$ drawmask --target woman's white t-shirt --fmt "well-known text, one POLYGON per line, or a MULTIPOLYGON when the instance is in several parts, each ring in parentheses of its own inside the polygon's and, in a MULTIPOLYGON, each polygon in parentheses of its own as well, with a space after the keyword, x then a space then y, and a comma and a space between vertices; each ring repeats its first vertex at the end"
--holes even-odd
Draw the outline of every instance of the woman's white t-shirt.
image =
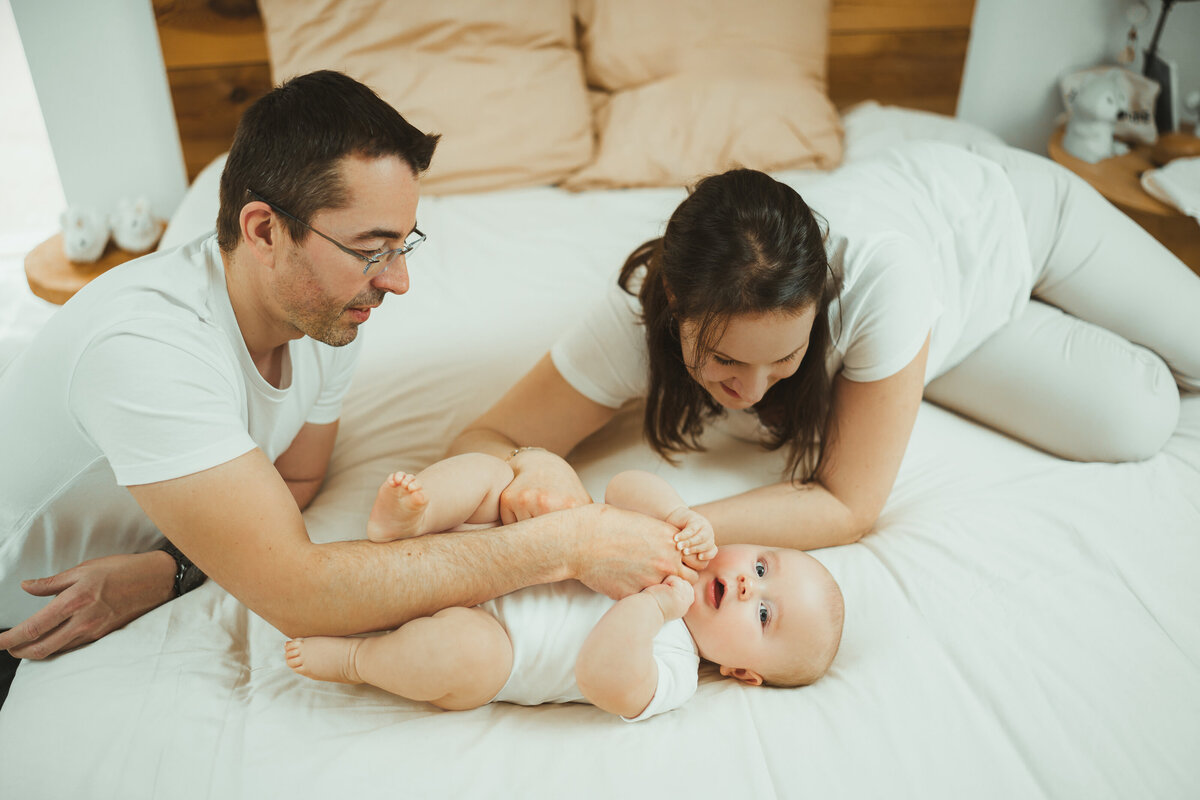
MULTIPOLYGON (((928 335, 931 339, 925 382, 946 372, 1021 311, 1029 299, 1034 277, 1024 224, 1016 196, 1002 168, 987 158, 952 145, 919 141, 889 150, 806 184, 801 195, 829 224, 826 248, 831 268, 843 278, 841 295, 828 309, 833 345, 827 359, 828 370, 858 383, 889 378, 913 360, 928 335)), ((614 284, 602 299, 554 344, 550 357, 568 384, 593 401, 613 409, 647 394, 648 354, 639 301, 614 284)))

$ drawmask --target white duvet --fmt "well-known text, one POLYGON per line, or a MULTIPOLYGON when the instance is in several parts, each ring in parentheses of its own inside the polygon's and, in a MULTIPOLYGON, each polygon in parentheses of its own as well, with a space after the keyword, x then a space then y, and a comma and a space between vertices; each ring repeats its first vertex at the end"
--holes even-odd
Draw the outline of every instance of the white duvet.
MULTIPOLYGON (((501 704, 450 714, 369 688, 315 682, 291 673, 283 660, 284 637, 211 583, 77 652, 21 667, 0 717, 0 798, 652 797, 1187 798, 1200 793, 1200 397, 1185 398, 1179 428, 1162 453, 1144 463, 1113 465, 1063 462, 925 403, 898 479, 876 531, 856 545, 816 552, 841 582, 848 607, 843 645, 830 674, 810 688, 747 688, 705 671, 696 697, 681 709, 634 726, 583 704, 526 708, 501 704)), ((365 327, 364 355, 350 392, 328 482, 304 517, 315 540, 360 538, 376 488, 388 470, 417 470, 439 457, 452 437, 520 376, 603 287, 631 248, 658 232, 683 190, 611 191, 575 195, 549 188, 421 200, 419 219, 430 240, 411 260, 412 291, 389 299, 365 327)), ((707 451, 671 468, 640 442, 637 413, 629 411, 581 446, 573 457, 594 497, 614 470, 637 466, 663 472, 691 503, 719 497, 777 479, 782 458, 713 431, 707 451)), ((850 158, 897 139, 926 134, 966 142, 979 134, 951 122, 868 107, 847 119, 850 158)), ((200 231, 215 208, 215 172, 201 178, 168 234, 180 240, 200 231)))

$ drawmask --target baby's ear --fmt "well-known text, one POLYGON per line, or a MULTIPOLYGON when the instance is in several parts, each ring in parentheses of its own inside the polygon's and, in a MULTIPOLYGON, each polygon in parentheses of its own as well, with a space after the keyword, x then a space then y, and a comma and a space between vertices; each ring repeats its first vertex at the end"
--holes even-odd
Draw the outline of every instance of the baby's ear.
POLYGON ((751 670, 744 668, 739 668, 720 666, 720 674, 725 677, 732 677, 748 685, 758 686, 763 684, 764 680, 762 676, 751 670))

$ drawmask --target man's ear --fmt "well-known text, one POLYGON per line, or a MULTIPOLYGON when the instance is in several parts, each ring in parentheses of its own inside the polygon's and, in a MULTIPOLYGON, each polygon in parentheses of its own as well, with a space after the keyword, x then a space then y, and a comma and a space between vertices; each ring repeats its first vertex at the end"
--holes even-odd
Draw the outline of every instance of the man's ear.
POLYGON ((239 215, 239 222, 243 240, 255 255, 256 259, 265 264, 273 264, 275 253, 274 231, 272 225, 274 216, 269 205, 260 201, 254 201, 244 205, 239 215))
POLYGON ((761 675, 750 669, 720 666, 720 674, 725 677, 732 677, 748 685, 758 686, 763 684, 764 680, 761 675))

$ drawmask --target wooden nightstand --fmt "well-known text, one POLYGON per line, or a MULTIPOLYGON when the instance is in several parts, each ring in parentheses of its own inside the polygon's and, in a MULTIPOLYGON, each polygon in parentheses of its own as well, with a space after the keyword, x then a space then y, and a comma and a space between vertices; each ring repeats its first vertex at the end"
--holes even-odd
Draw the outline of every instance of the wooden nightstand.
POLYGON ((1081 177, 1095 188, 1107 199, 1150 233, 1200 276, 1200 224, 1194 219, 1150 196, 1141 186, 1140 177, 1142 173, 1156 167, 1150 159, 1151 145, 1137 145, 1127 154, 1106 159, 1094 164, 1076 158, 1062 147, 1063 128, 1059 127, 1052 136, 1048 144, 1049 156, 1081 177))
MULTIPOLYGON (((100 259, 92 263, 76 263, 68 260, 63 250, 62 237, 61 233, 52 236, 29 252, 24 262, 27 279, 31 290, 37 296, 52 303, 61 305, 91 280, 116 266, 145 254, 133 254, 118 248, 111 239, 100 259)), ((160 237, 166 225, 160 222, 160 237)))

